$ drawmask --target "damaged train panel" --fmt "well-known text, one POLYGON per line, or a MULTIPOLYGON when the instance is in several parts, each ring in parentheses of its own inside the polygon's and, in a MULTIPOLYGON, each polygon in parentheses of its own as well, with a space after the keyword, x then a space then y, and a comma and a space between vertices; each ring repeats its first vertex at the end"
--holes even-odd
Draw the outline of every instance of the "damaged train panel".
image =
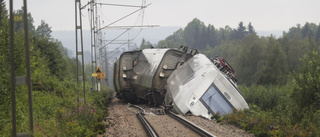
POLYGON ((246 102, 237 88, 234 82, 230 80, 230 78, 225 76, 207 57, 201 54, 197 54, 192 58, 185 63, 182 67, 175 70, 167 80, 168 88, 165 100, 165 105, 172 105, 175 111, 182 114, 187 114, 185 113, 190 112, 195 115, 201 115, 208 118, 217 113, 224 114, 231 113, 234 108, 238 110, 249 108, 246 102))

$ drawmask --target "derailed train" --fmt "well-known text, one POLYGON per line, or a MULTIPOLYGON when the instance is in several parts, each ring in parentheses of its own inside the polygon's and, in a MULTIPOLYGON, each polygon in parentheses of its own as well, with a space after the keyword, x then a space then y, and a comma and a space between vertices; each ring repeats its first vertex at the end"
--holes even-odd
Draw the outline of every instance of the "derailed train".
POLYGON ((138 103, 143 102, 158 105, 168 106, 174 111, 181 114, 191 113, 195 115, 201 115, 208 118, 217 113, 224 114, 231 113, 235 109, 239 110, 248 108, 248 106, 237 87, 236 82, 235 73, 229 64, 223 59, 219 57, 208 59, 204 54, 198 54, 197 50, 190 50, 186 47, 182 47, 181 49, 171 49, 167 48, 159 49, 148 49, 126 52, 121 55, 114 65, 114 76, 113 81, 116 92, 116 98, 123 99, 131 103, 138 103))

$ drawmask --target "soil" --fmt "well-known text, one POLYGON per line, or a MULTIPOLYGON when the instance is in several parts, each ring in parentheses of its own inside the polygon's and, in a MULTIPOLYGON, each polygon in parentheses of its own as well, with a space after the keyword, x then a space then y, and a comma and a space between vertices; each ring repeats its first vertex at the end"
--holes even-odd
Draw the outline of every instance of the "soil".
MULTIPOLYGON (((115 97, 111 102, 111 103, 108 109, 109 116, 105 118, 105 121, 108 126, 104 134, 98 136, 117 137, 121 137, 136 136, 143 137, 147 136, 142 126, 136 116, 136 115, 140 110, 127 104, 120 100, 115 97)), ((161 108, 156 108, 151 106, 145 105, 137 105, 145 110, 145 117, 157 132, 159 136, 181 137, 182 136, 199 136, 193 132, 189 129, 183 125, 166 115, 157 115, 162 113, 161 108)), ((245 131, 237 128, 231 125, 223 125, 213 120, 210 120, 202 117, 194 116, 188 116, 182 116, 185 118, 201 127, 214 135, 218 137, 222 136, 227 137, 235 137, 233 136, 242 137, 240 136, 246 137, 250 137, 255 135, 247 133, 245 131)))

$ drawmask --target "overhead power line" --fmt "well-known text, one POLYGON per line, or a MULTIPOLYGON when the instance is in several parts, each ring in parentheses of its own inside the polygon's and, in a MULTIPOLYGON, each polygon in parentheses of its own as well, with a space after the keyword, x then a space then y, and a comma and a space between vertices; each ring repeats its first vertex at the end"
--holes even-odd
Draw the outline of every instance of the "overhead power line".
POLYGON ((97 3, 95 4, 102 5, 115 6, 129 7, 143 8, 145 8, 145 6, 129 5, 117 4, 113 4, 101 3, 97 3))
POLYGON ((123 17, 107 25, 106 26, 99 29, 96 31, 99 31, 112 25, 124 19, 125 18, 126 18, 131 15, 149 6, 150 4, 151 6, 151 3, 145 6, 141 6, 141 8, 123 17))
POLYGON ((138 27, 139 28, 146 28, 159 27, 159 25, 142 25, 138 26, 112 26, 100 28, 99 30, 104 29, 123 29, 134 28, 138 27))

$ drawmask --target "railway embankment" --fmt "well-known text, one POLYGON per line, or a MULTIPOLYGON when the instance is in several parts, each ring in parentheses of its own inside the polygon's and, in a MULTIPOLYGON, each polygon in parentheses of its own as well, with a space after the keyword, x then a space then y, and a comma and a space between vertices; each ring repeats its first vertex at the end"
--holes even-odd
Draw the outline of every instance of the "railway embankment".
MULTIPOLYGON (((122 101, 118 99, 114 98, 111 102, 108 109, 109 114, 106 118, 106 123, 108 126, 105 133, 99 136, 147 136, 143 127, 136 116, 136 115, 140 110, 136 108, 130 106, 122 101)), ((167 115, 159 115, 159 109, 151 106, 145 105, 138 105, 145 110, 145 117, 157 132, 161 136, 197 136, 197 135, 180 123, 176 121, 167 115)), ((245 132, 245 131, 231 125, 217 123, 215 120, 210 120, 205 118, 194 116, 182 116, 186 119, 206 130, 212 134, 219 137, 220 136, 240 136, 249 137, 254 135, 245 132)))

